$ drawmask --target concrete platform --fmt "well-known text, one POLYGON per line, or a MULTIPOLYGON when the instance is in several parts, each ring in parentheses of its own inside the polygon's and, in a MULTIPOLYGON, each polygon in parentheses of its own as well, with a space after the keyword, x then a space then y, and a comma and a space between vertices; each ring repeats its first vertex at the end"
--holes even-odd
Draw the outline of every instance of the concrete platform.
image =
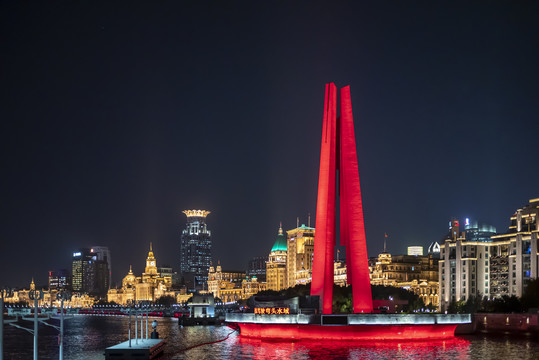
POLYGON ((277 315, 267 315, 248 313, 231 313, 226 315, 226 322, 239 326, 241 336, 250 338, 286 340, 343 340, 347 341, 398 340, 416 340, 445 339, 454 337, 456 326, 460 324, 469 324, 471 320, 470 314, 354 314, 332 315, 307 315, 303 314, 277 315))
POLYGON ((131 347, 129 347, 129 340, 116 345, 109 347, 105 350, 105 359, 109 360, 117 359, 115 360, 140 359, 155 359, 163 353, 165 345, 165 341, 162 339, 143 339, 145 340, 138 339, 138 345, 136 340, 131 338, 131 347))

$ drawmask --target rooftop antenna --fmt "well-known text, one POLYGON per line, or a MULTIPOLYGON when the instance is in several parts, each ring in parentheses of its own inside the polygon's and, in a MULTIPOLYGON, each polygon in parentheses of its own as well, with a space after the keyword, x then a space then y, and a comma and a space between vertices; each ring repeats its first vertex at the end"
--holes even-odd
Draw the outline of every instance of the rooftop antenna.
POLYGON ((309 212, 308 215, 308 227, 311 227, 311 216, 309 212))
POLYGON ((382 252, 386 253, 386 241, 388 236, 386 232, 385 234, 384 241, 384 251, 382 252))
POLYGON ((337 262, 339 262, 339 259, 340 251, 341 250, 337 249, 337 260, 336 258, 337 262))
POLYGON ((297 228, 299 228, 299 217, 297 217, 297 228))

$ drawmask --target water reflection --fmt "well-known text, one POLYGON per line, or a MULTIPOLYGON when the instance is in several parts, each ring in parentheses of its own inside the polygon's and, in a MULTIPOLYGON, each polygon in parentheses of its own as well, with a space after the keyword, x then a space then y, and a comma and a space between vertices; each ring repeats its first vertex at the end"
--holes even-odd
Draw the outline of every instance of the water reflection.
POLYGON ((238 343, 242 356, 258 359, 276 359, 280 358, 301 359, 425 359, 439 358, 444 359, 466 359, 469 352, 470 341, 459 338, 441 341, 398 341, 376 342, 344 342, 330 341, 318 342, 312 341, 290 342, 273 342, 239 338, 238 343))
MULTIPOLYGON (((446 359, 516 359, 520 360, 539 359, 539 340, 536 336, 528 335, 514 336, 507 334, 497 336, 483 335, 463 337, 442 341, 395 341, 358 343, 330 341, 321 342, 309 341, 265 341, 243 338, 227 327, 213 326, 179 327, 177 321, 170 319, 158 319, 158 332, 167 343, 163 360, 174 359, 276 359, 280 360, 291 359, 417 359, 421 360, 446 359), (185 350, 193 346, 225 338, 229 333, 230 337, 226 341, 185 350)), ((65 322, 66 327, 64 355, 66 359, 103 360, 105 348, 127 340, 128 319, 124 317, 78 316, 65 322)), ((32 336, 21 330, 4 326, 4 347, 6 359, 32 359, 32 336)), ((56 330, 41 325, 39 339, 40 359, 58 359, 58 339, 56 330)))

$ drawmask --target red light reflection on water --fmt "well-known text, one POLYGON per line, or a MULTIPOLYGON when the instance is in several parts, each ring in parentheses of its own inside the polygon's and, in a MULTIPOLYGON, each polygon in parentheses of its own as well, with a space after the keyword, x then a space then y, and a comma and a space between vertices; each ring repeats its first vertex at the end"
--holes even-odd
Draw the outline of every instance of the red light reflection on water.
POLYGON ((234 341, 241 350, 242 355, 254 359, 290 359, 317 358, 332 359, 336 358, 353 359, 433 359, 469 359, 470 341, 460 338, 456 338, 444 340, 408 341, 358 342, 332 341, 314 341, 310 340, 292 341, 270 341, 246 338, 238 335, 234 341))

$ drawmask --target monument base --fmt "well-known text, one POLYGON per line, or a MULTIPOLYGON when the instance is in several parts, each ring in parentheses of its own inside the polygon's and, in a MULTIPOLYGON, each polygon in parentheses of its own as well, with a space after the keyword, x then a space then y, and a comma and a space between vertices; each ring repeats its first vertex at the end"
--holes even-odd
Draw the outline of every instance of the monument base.
POLYGON ((226 322, 239 326, 241 336, 250 338, 284 340, 331 340, 354 341, 393 340, 415 340, 446 339, 454 337, 455 329, 458 325, 472 322, 470 315, 452 314, 448 315, 440 314, 360 314, 338 315, 279 315, 237 314, 227 314, 226 322))

